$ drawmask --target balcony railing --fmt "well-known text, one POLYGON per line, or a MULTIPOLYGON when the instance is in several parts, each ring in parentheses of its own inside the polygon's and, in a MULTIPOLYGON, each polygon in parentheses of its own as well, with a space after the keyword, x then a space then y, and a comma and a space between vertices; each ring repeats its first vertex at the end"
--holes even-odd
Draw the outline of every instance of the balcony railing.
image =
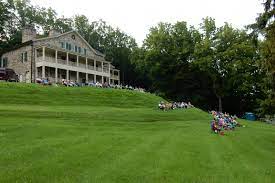
POLYGON ((79 67, 84 68, 86 68, 86 64, 83 64, 79 63, 79 67))
POLYGON ((111 79, 114 79, 119 80, 119 76, 117 75, 111 75, 111 79))
POLYGON ((102 72, 102 68, 100 67, 96 67, 96 71, 102 72))
POLYGON ((94 66, 88 65, 88 69, 93 70, 94 70, 94 66))
POLYGON ((67 61, 66 60, 58 59, 57 62, 59 64, 67 65, 67 61))
MULTIPOLYGON (((83 68, 88 68, 86 69, 91 70, 95 70, 99 72, 102 72, 109 73, 109 72, 108 68, 103 68, 102 70, 102 67, 95 67, 91 65, 87 65, 87 67, 86 66, 86 64, 81 63, 80 62, 77 67, 77 63, 78 62, 68 61, 68 65, 70 66, 83 68)), ((51 57, 45 56, 45 61, 48 62, 55 63, 56 61, 55 57, 51 57)), ((57 62, 58 64, 67 65, 67 60, 59 59, 57 59, 57 62)), ((41 62, 43 61, 43 57, 37 57, 37 62, 41 62)))
POLYGON ((77 66, 77 62, 74 62, 70 61, 69 60, 68 65, 73 66, 77 66))
POLYGON ((103 71, 103 72, 108 73, 109 73, 109 69, 108 68, 104 68, 103 71))

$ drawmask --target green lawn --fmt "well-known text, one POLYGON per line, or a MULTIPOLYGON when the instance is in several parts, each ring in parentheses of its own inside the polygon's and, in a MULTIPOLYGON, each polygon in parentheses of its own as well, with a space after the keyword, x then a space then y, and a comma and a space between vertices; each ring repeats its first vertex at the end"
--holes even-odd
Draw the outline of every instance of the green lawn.
POLYGON ((241 121, 247 126, 228 133, 224 137, 210 133, 210 115, 198 109, 177 110, 165 112, 156 109, 157 103, 162 99, 154 95, 135 92, 107 89, 47 87, 33 85, 0 83, 0 182, 30 182, 39 183, 48 182, 53 183, 58 182, 104 182, 108 183, 117 182, 146 182, 151 183, 155 182, 220 183, 226 182, 231 183, 268 183, 275 182, 275 126, 265 124, 258 122, 253 123, 241 121))

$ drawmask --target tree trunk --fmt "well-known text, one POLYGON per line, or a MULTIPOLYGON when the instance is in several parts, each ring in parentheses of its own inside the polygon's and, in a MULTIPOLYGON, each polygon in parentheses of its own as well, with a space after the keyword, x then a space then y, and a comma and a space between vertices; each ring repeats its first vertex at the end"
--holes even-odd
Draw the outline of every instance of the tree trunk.
POLYGON ((222 100, 221 96, 216 96, 218 97, 219 105, 219 112, 222 112, 222 100))
POLYGON ((217 95, 217 90, 215 81, 213 81, 213 89, 215 94, 218 99, 218 108, 219 112, 222 112, 222 96, 218 94, 217 95))

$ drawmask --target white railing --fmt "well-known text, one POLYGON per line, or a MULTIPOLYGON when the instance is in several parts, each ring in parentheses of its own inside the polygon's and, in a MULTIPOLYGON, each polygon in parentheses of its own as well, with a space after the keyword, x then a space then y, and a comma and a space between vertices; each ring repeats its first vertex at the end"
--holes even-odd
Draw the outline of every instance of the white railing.
POLYGON ((117 75, 111 75, 111 78, 114 79, 119 80, 119 76, 117 75))
POLYGON ((58 59, 57 62, 59 64, 67 65, 67 61, 62 59, 58 59))
POLYGON ((45 61, 55 63, 55 58, 53 57, 45 56, 45 61))
POLYGON ((42 62, 43 61, 43 57, 37 57, 36 62, 42 62))
POLYGON ((94 66, 88 65, 88 69, 90 70, 94 70, 94 66))
POLYGON ((79 67, 84 68, 86 68, 86 64, 83 64, 79 63, 79 67))
MULTIPOLYGON (((97 67, 91 65, 87 65, 87 68, 86 68, 86 65, 86 64, 79 63, 78 66, 77 66, 77 62, 75 62, 69 61, 68 64, 70 66, 76 67, 85 68, 87 69, 90 70, 94 70, 100 72, 109 73, 109 69, 107 68, 97 67)), ((55 57, 51 57, 45 56, 45 60, 43 60, 43 57, 37 57, 36 61, 39 62, 43 62, 43 61, 52 63, 56 63, 56 61, 55 57)), ((67 65, 67 60, 59 59, 57 59, 57 62, 58 64, 67 65)), ((112 76, 114 79, 115 77, 114 75, 114 77, 112 76)))
POLYGON ((96 71, 102 72, 102 68, 100 67, 96 67, 96 71))
POLYGON ((77 63, 75 62, 70 61, 69 60, 68 65, 73 66, 77 66, 77 63))

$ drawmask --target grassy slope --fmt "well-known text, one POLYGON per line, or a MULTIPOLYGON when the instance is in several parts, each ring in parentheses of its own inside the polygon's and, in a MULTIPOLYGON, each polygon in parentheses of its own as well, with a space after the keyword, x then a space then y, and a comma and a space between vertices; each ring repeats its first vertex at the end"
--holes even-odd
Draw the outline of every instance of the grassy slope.
POLYGON ((166 112, 158 111, 155 107, 161 98, 148 94, 134 92, 104 89, 86 88, 63 88, 45 87, 30 85, 0 83, 0 182, 151 182, 231 182, 272 182, 275 178, 275 130, 274 126, 257 123, 245 123, 247 127, 238 129, 222 137, 210 133, 209 126, 210 116, 198 109, 178 110, 166 112))

